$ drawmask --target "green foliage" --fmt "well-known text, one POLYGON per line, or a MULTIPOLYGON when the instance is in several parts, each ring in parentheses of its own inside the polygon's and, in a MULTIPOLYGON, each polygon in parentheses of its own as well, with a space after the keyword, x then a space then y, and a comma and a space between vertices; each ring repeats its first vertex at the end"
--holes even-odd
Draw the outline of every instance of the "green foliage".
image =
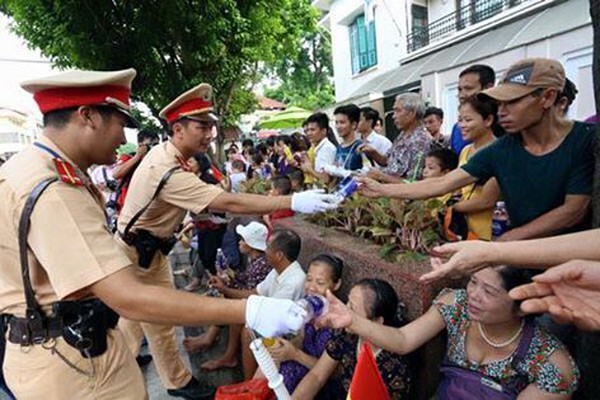
POLYGON ((270 181, 259 178, 253 178, 240 183, 240 191, 244 193, 250 193, 255 194, 266 195, 269 191, 271 187, 270 181))
POLYGON ((38 48, 59 67, 101 70, 113 70, 134 67, 139 72, 133 87, 134 96, 149 106, 154 115, 180 93, 201 82, 210 82, 215 89, 215 103, 226 125, 234 121, 242 114, 251 111, 257 105, 250 88, 260 79, 259 66, 295 56, 300 45, 303 16, 308 14, 306 0, 175 0, 168 1, 150 0, 105 1, 83 0, 6 0, 0 5, 0 10, 14 19, 13 29, 34 48, 38 48))
POLYGON ((352 235, 370 240, 381 246, 379 254, 382 258, 395 262, 401 262, 407 260, 420 261, 424 260, 431 247, 440 241, 438 222, 434 212, 442 205, 436 200, 421 201, 395 200, 384 198, 374 200, 359 196, 354 196, 347 200, 336 210, 311 216, 309 220, 317 225, 334 228, 352 235))
MULTIPOLYGON (((304 17, 303 24, 300 30, 302 45, 297 48, 297 53, 293 56, 286 58, 281 57, 268 65, 268 72, 278 77, 281 83, 277 88, 265 90, 265 96, 292 105, 311 110, 322 108, 335 102, 334 91, 332 81, 333 68, 331 50, 331 40, 329 32, 325 29, 317 26, 318 16, 315 9, 311 9, 304 17)), ((310 0, 304 0, 305 7, 310 4, 310 0)))

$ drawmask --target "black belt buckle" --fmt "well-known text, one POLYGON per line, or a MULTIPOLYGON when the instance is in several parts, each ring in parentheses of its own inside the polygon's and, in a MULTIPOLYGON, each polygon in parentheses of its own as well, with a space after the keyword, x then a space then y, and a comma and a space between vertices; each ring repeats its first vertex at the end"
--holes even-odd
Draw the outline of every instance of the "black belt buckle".
POLYGON ((29 332, 29 341, 33 344, 40 344, 44 343, 47 339, 47 335, 44 322, 45 318, 39 310, 31 309, 27 309, 26 312, 27 324, 29 332))

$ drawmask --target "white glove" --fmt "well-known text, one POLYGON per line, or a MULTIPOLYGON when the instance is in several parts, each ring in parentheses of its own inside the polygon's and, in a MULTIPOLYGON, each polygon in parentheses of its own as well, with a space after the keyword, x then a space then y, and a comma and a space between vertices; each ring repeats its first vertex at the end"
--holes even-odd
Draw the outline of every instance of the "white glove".
POLYGON ((339 204, 339 200, 337 196, 330 194, 325 194, 323 189, 316 190, 310 190, 292 194, 291 208, 294 212, 307 213, 309 214, 319 212, 330 210, 337 208, 339 204))
POLYGON ((246 321, 246 325, 263 337, 277 337, 291 333, 297 333, 302 327, 307 314, 306 310, 301 307, 293 301, 288 299, 284 299, 270 298, 256 295, 252 295, 247 298, 245 315, 246 321))

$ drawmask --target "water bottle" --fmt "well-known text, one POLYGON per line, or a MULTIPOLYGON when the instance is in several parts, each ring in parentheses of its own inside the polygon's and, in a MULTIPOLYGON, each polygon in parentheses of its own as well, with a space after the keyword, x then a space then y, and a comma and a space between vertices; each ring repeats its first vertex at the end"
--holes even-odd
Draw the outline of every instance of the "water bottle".
POLYGON ((230 279, 228 272, 228 261, 221 248, 218 248, 216 256, 215 267, 218 278, 219 277, 225 281, 225 283, 228 283, 230 279))
POLYGON ((358 187, 358 183, 351 175, 344 178, 338 185, 335 190, 334 195, 339 202, 349 197, 357 191, 358 187))
MULTIPOLYGON (((327 312, 329 307, 329 304, 326 298, 320 295, 308 295, 301 299, 295 303, 300 306, 301 309, 305 311, 302 321, 301 326, 299 326, 296 333, 300 332, 301 329, 308 323, 313 321, 327 312)), ((297 315, 294 315, 295 318, 297 315)))
POLYGON ((508 231, 509 221, 509 217, 504 201, 498 201, 493 212, 492 219, 492 240, 495 240, 501 236, 508 231))

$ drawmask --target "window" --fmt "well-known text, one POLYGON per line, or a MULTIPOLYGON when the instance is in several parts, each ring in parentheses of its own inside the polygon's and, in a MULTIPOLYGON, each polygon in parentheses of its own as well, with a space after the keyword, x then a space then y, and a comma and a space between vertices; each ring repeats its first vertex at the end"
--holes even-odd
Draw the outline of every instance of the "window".
POLYGON ((420 48, 425 46, 429 43, 428 30, 428 12, 427 7, 422 6, 414 4, 413 3, 411 7, 412 21, 412 25, 411 25, 413 41, 415 48, 420 48))
POLYGON ((376 36, 374 19, 368 23, 366 23, 364 15, 359 15, 349 27, 352 65, 352 73, 356 74, 365 70, 373 66, 377 65, 376 36))

